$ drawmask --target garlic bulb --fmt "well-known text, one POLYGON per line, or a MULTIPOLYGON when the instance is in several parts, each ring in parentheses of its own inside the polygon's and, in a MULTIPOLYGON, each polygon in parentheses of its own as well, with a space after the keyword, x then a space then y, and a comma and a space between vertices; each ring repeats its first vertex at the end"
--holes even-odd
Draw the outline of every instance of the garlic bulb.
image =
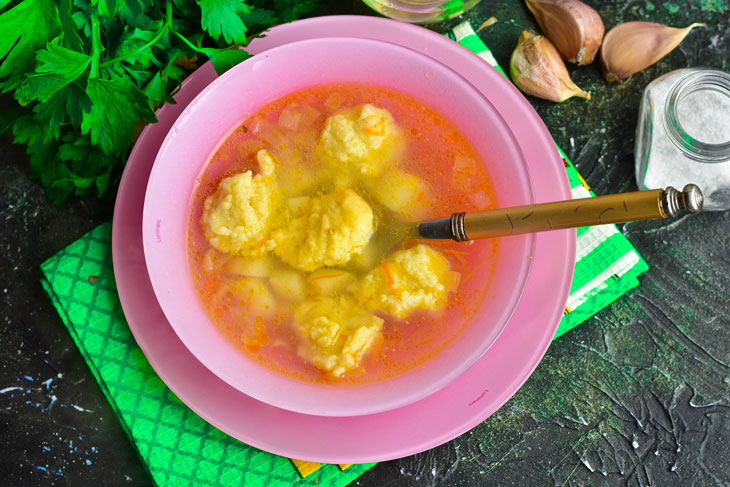
POLYGON ((525 0, 528 9, 532 12, 545 35, 550 39, 562 56, 565 61, 585 65, 592 63, 601 44, 605 30, 601 17, 595 9, 577 0, 525 0))
POLYGON ((600 62, 606 80, 610 82, 622 81, 634 74, 652 65, 677 47, 693 28, 706 25, 701 23, 695 23, 685 28, 674 28, 655 23, 637 21, 620 24, 612 28, 605 36, 600 55, 600 62))
POLYGON ((513 81, 524 93, 552 101, 561 102, 574 96, 590 99, 590 93, 582 90, 571 81, 564 63, 555 47, 546 37, 536 35, 524 30, 513 53, 510 62, 510 75, 513 81))

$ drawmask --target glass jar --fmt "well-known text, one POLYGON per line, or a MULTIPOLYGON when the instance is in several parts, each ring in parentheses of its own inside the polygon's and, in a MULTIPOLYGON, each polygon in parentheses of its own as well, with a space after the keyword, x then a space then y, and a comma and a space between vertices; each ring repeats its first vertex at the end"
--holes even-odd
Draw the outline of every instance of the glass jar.
POLYGON ((639 189, 653 189, 671 186, 681 189, 687 183, 697 184, 704 193, 704 210, 730 210, 730 74, 717 70, 705 68, 691 68, 674 71, 652 81, 645 89, 641 104, 636 137, 635 158, 636 178, 639 189))
POLYGON ((443 21, 454 17, 470 9, 481 0, 363 0, 365 4, 381 14, 396 20, 413 23, 429 23, 443 21))

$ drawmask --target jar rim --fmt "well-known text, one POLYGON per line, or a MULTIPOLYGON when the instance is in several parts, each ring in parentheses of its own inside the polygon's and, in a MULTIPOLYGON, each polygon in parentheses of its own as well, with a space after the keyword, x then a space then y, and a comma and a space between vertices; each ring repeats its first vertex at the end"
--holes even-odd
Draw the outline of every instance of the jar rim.
POLYGON ((683 98, 697 91, 708 89, 712 89, 723 93, 730 98, 730 74, 712 68, 697 68, 693 72, 684 77, 673 86, 668 95, 668 101, 665 106, 665 127, 669 135, 669 139, 683 152, 689 157, 698 161, 711 163, 727 161, 730 157, 730 140, 717 144, 703 142, 689 135, 680 123, 678 113, 678 106, 683 98))

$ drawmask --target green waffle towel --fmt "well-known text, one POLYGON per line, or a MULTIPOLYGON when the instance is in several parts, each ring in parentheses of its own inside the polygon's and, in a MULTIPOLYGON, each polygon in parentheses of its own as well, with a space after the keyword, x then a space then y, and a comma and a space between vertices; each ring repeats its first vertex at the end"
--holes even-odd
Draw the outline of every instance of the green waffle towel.
POLYGON ((74 340, 157 485, 181 487, 225 486, 270 487, 298 485, 345 486, 374 464, 353 465, 343 471, 337 465, 323 465, 304 479, 289 460, 246 445, 214 428, 191 410, 176 397, 155 373, 135 341, 124 316, 116 289, 112 265, 111 244, 111 222, 101 225, 42 264, 43 285, 74 340))
MULTIPOLYGON (((336 465, 298 464, 248 446, 226 435, 207 423, 188 408, 170 391, 152 369, 135 341, 125 320, 115 286, 111 256, 111 223, 104 223, 42 264, 43 285, 74 340, 157 485, 181 487, 218 486, 279 486, 298 485, 345 486, 374 464, 354 465, 343 470, 336 465)), ((567 307, 556 336, 561 335, 594 314, 637 284, 636 276, 647 269, 645 262, 613 224, 578 229, 577 265, 567 307)), ((493 57, 468 24, 458 25, 451 34, 459 42, 499 69, 493 57)), ((565 164, 574 197, 585 197, 591 193, 566 157, 565 164)))

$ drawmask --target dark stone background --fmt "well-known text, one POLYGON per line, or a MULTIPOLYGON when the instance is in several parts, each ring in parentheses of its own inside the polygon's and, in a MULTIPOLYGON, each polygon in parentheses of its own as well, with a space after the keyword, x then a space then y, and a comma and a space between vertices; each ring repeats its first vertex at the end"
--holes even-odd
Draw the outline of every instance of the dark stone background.
MULTIPOLYGON (((432 451, 376 466, 353 484, 362 486, 581 485, 674 485, 691 486, 730 485, 730 213, 705 213, 676 220, 624 224, 620 227, 652 267, 640 280, 640 286, 552 345, 532 377, 500 411, 470 432, 432 451)), ((0 309, 0 482, 4 485, 150 485, 150 479, 83 360, 39 284, 39 263, 112 215, 113 196, 75 198, 55 207, 46 200, 38 183, 27 179, 27 156, 5 136, 0 137, 0 309)), ((695 31, 670 55, 622 85, 607 85, 602 79, 597 65, 570 70, 575 83, 593 93, 592 101, 573 99, 559 105, 530 98, 553 135, 598 195, 633 190, 633 144, 639 101, 644 86, 656 76, 684 66, 710 66, 730 71, 730 3, 726 0, 648 1, 588 0, 601 13, 607 28, 623 21, 646 19, 677 26, 702 21, 709 26, 695 31)), ((537 28, 521 1, 484 1, 464 16, 476 26, 493 15, 500 21, 479 33, 504 67, 522 29, 537 28)), ((317 14, 352 13, 371 14, 360 2, 331 0, 317 14)), ((442 32, 457 21, 431 27, 442 32)))

